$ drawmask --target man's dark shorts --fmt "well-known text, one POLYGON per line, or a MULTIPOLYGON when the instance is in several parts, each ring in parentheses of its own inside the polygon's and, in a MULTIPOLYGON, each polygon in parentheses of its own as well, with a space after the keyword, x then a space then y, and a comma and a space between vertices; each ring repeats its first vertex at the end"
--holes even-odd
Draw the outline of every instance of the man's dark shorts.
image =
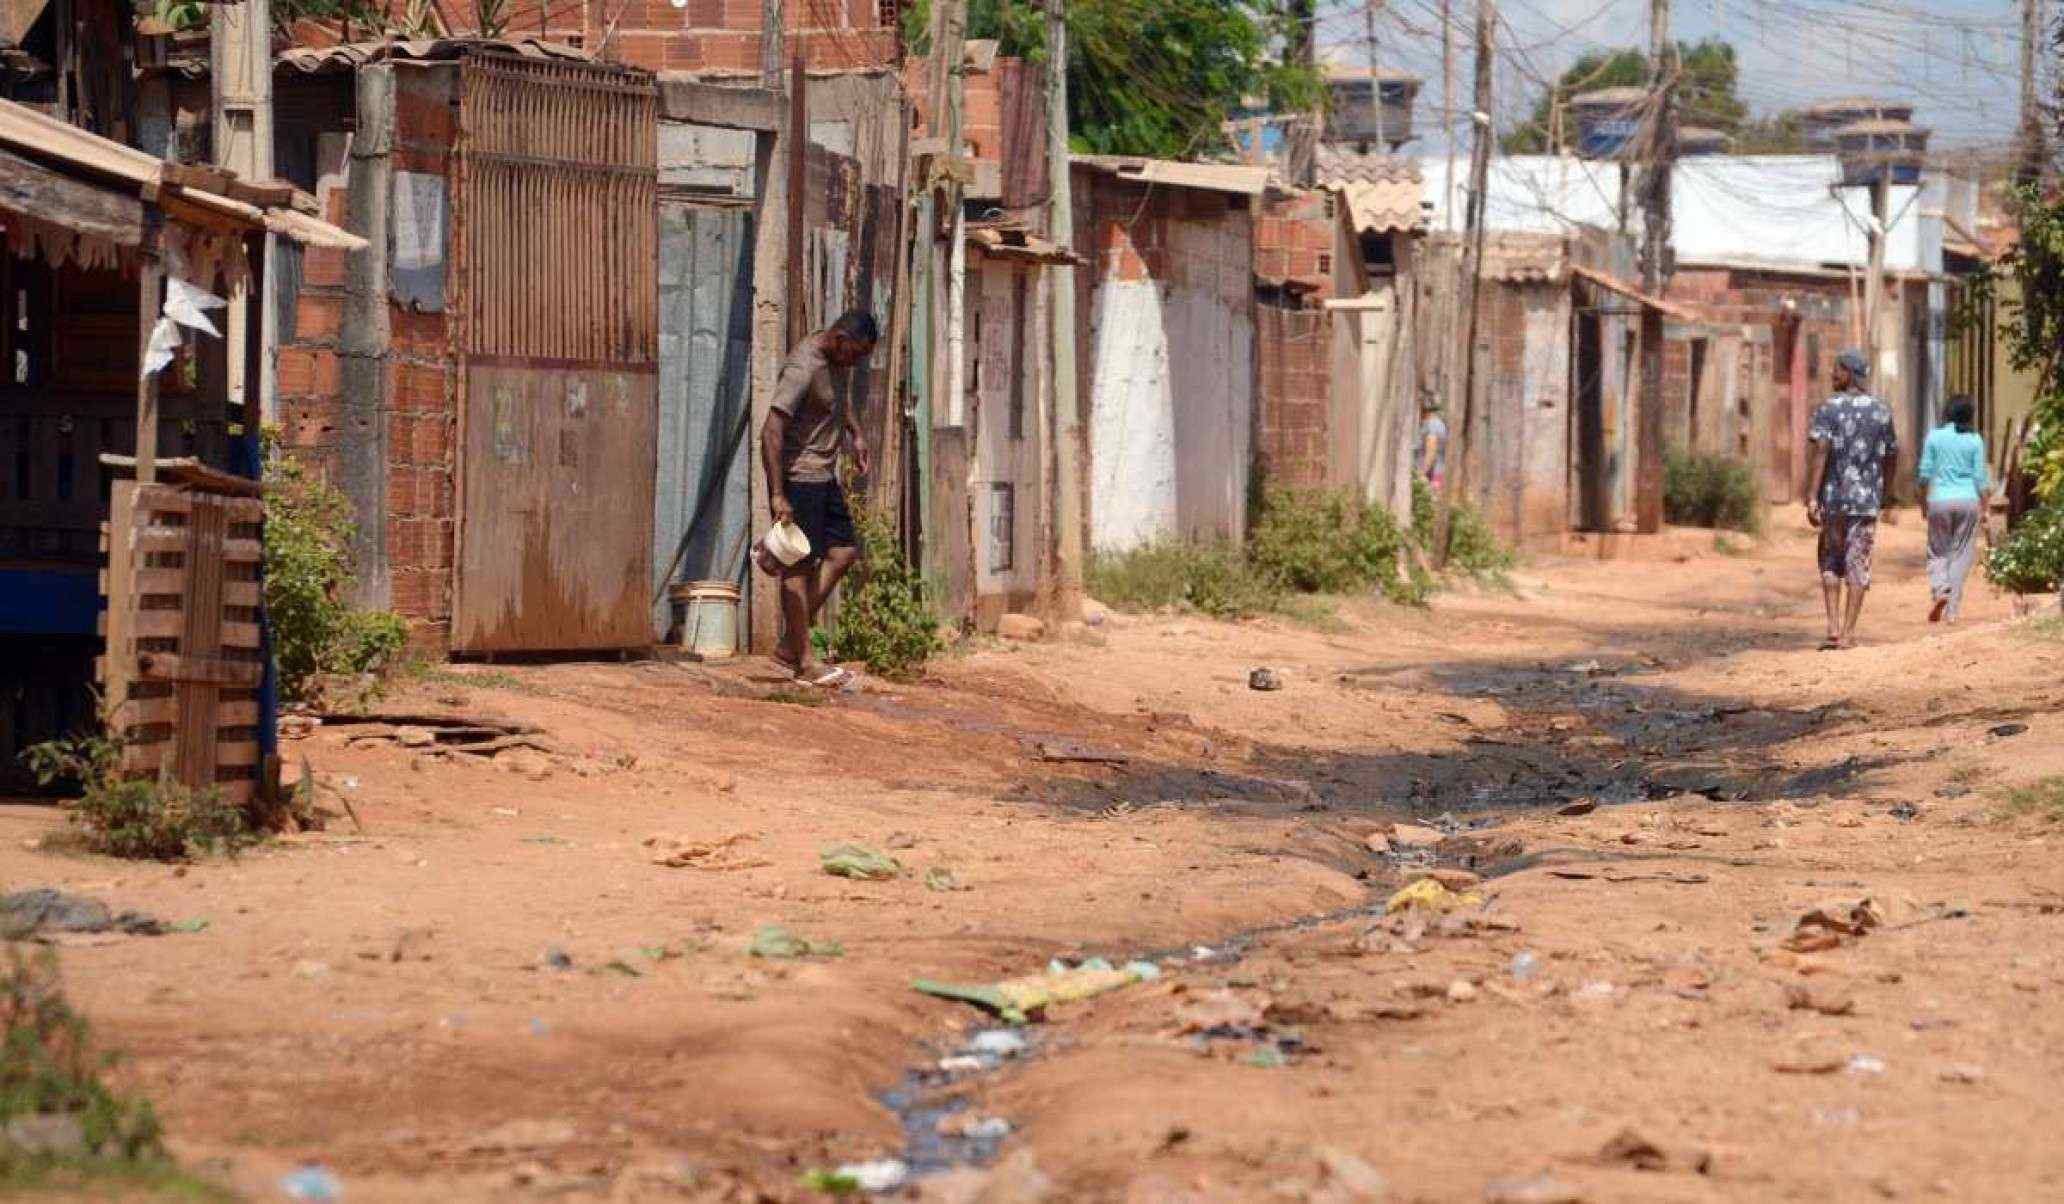
POLYGON ((786 493, 794 513, 794 520, 809 540, 812 560, 819 559, 830 549, 857 546, 854 524, 841 486, 836 482, 791 482, 786 484, 786 493))
POLYGON ((1819 568, 1827 581, 1845 581, 1854 589, 1867 590, 1870 586, 1877 516, 1824 514, 1819 543, 1819 568))

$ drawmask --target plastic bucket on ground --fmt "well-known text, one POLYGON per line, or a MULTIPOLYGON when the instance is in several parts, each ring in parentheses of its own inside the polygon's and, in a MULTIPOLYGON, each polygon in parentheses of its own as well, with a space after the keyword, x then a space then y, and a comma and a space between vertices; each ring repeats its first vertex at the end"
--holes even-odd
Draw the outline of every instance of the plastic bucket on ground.
POLYGON ((674 600, 684 607, 679 646, 705 660, 729 659, 737 655, 741 590, 733 583, 718 581, 700 581, 673 586, 670 592, 674 600))

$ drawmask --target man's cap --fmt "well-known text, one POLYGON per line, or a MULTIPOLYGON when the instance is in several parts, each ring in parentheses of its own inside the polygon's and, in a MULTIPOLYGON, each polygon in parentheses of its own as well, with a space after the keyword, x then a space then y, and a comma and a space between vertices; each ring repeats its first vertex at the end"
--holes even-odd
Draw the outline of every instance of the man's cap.
POLYGON ((1861 351, 1853 348, 1840 352, 1836 359, 1836 363, 1850 372, 1850 374, 1859 380, 1867 379, 1869 371, 1866 359, 1861 351))

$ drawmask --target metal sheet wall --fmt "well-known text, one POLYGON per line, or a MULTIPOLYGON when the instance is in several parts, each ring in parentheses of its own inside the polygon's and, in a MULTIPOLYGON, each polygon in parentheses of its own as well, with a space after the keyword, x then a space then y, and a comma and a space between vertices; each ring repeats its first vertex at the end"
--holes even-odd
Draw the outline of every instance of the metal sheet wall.
POLYGON ((453 206, 458 232, 453 273, 462 373, 460 547, 451 646, 462 652, 575 650, 638 647, 650 643, 658 339, 656 97, 650 75, 597 65, 474 57, 464 67, 453 206))
MULTIPOLYGON (((673 582, 724 580, 747 584, 744 552, 750 521, 750 416, 753 219, 749 210, 662 201, 659 231, 660 356, 653 555, 655 596, 673 582), (679 552, 679 570, 666 576, 679 552)), ((663 638, 672 615, 663 595, 654 608, 654 634, 663 638)))

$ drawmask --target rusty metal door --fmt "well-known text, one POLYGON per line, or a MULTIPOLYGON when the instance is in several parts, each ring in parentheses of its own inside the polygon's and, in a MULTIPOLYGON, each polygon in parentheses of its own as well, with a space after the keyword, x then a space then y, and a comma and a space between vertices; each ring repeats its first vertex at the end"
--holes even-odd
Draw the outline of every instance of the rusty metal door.
POLYGON ((476 55, 465 62, 454 205, 463 387, 459 553, 451 646, 461 652, 558 651, 641 647, 649 644, 658 342, 655 89, 646 73, 590 64, 476 55))

